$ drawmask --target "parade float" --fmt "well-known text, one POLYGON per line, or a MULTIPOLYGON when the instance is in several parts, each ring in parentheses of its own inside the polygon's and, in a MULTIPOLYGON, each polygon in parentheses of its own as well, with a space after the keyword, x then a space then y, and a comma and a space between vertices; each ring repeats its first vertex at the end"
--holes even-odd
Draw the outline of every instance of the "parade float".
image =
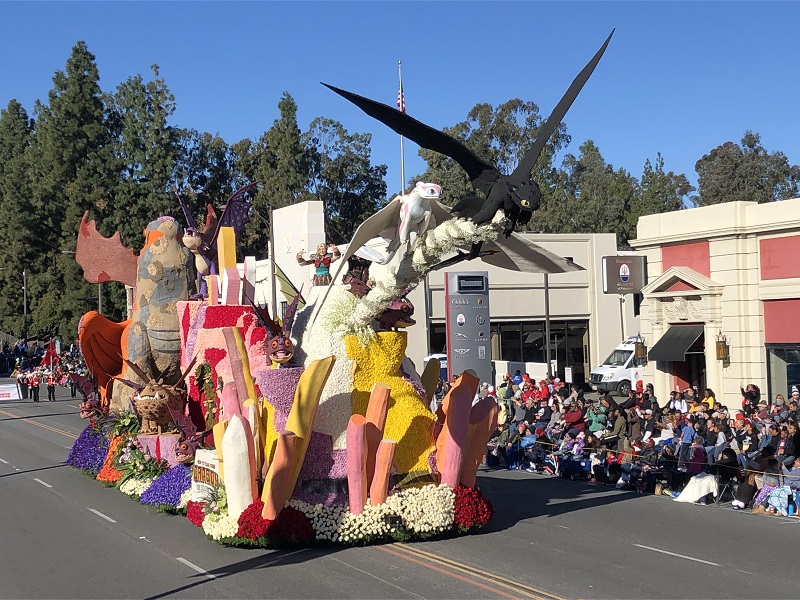
POLYGON ((85 214, 79 229, 76 258, 89 282, 121 281, 134 291, 130 319, 117 324, 92 311, 79 322, 79 342, 93 380, 81 382, 81 415, 90 421, 70 452, 67 463, 149 506, 185 516, 211 539, 227 545, 264 546, 323 543, 364 544, 470 533, 488 523, 494 510, 476 486, 477 472, 499 413, 492 397, 477 399, 478 379, 472 372, 450 374, 455 380, 435 413, 429 410, 441 367, 432 359, 421 374, 406 354, 408 328, 414 325, 413 307, 404 296, 432 270, 474 259, 517 271, 552 273, 580 270, 577 264, 546 251, 515 231, 539 205, 542 193, 529 176, 545 145, 604 53, 611 35, 566 92, 513 174, 505 175, 455 139, 389 107, 337 88, 328 87, 383 123, 422 146, 448 155, 461 165, 483 197, 462 199, 452 210, 442 204, 440 186, 421 182, 360 224, 345 252, 328 255, 324 244, 308 259, 299 251, 297 262, 314 267, 313 286, 305 300, 293 285, 281 315, 257 302, 256 259, 236 260, 236 241, 252 210, 246 195, 252 183, 233 193, 219 219, 210 205, 202 228, 184 206, 185 230, 173 217, 160 217, 148 225, 140 255, 123 247, 118 234, 104 239, 85 214), (381 277, 369 277, 370 254, 359 253, 375 237, 385 240, 384 254, 376 262, 390 265, 381 277))
POLYGON ((480 381, 468 371, 460 376, 435 415, 429 408, 440 371, 435 361, 420 375, 405 354, 408 326, 413 325, 413 306, 400 296, 444 252, 498 235, 503 214, 485 226, 450 217, 422 235, 387 281, 373 282, 366 267, 346 272, 347 285, 313 286, 301 311, 298 291, 279 320, 254 302, 255 278, 250 257, 237 267, 235 256, 236 227, 221 225, 210 244, 217 256, 204 280, 207 297, 189 299, 201 291, 193 283, 193 260, 176 219, 161 216, 145 229, 145 246, 138 257, 122 249, 118 239, 99 236, 93 223, 84 216, 76 253, 87 277, 125 280, 121 275, 135 271, 132 314, 130 320, 117 324, 92 311, 81 320, 78 339, 94 380, 82 382, 81 415, 90 421, 70 452, 67 463, 138 500, 164 512, 185 514, 213 540, 232 545, 271 546, 324 542, 358 544, 465 533, 487 524, 493 508, 475 486, 477 470, 496 422, 497 408, 491 398, 472 404, 480 381), (114 265, 97 266, 109 256, 114 256, 114 265))

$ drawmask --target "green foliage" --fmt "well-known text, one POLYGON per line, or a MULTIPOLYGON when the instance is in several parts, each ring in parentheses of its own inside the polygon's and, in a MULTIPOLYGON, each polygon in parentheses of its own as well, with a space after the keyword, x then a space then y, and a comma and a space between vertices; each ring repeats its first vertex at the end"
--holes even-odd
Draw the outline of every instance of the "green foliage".
POLYGON ((111 438, 122 436, 127 438, 131 438, 139 433, 140 429, 140 423, 136 414, 132 411, 124 411, 122 412, 109 414, 106 420, 108 431, 111 438))
POLYGON ((370 134, 350 134, 339 122, 319 117, 313 120, 308 131, 302 137, 311 159, 311 173, 309 188, 316 198, 324 203, 326 229, 330 241, 337 243, 348 243, 359 224, 377 211, 386 196, 385 165, 373 166, 370 161, 370 134))
POLYGON ((714 149, 697 161, 695 168, 698 175, 698 195, 692 198, 695 205, 702 206, 733 201, 767 202, 797 197, 800 191, 800 166, 790 165, 787 156, 782 152, 768 153, 761 144, 760 135, 747 130, 742 138, 741 145, 728 141, 714 149))
POLYGON ((154 459, 139 448, 133 440, 129 439, 121 448, 123 449, 114 460, 112 465, 123 474, 117 484, 117 488, 121 487, 127 480, 132 478, 143 479, 153 479, 167 471, 169 467, 167 461, 154 459))

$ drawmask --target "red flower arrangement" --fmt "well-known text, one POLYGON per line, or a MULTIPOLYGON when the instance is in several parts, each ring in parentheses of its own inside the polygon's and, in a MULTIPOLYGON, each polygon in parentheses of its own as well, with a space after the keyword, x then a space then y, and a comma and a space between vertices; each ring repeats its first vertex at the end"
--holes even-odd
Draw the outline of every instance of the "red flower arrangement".
POLYGON ((494 510, 490 502, 486 499, 478 488, 473 488, 462 486, 457 486, 454 490, 455 495, 454 508, 454 523, 461 532, 465 532, 482 527, 493 517, 494 510))
POLYGON ((262 499, 256 499, 238 518, 239 529, 236 536, 254 541, 265 538, 269 540, 270 544, 276 546, 298 544, 308 544, 314 541, 316 535, 310 522, 304 513, 292 507, 287 507, 283 509, 275 520, 267 520, 262 517, 263 503, 262 499))
POLYGON ((114 460, 118 454, 118 450, 125 440, 120 436, 116 436, 111 442, 103 465, 96 478, 99 481, 106 483, 117 483, 122 476, 122 473, 113 466, 114 460))
POLYGON ((203 509, 206 503, 202 502, 189 501, 187 504, 187 517, 196 527, 201 527, 205 516, 203 509))
POLYGON ((310 544, 315 540, 315 532, 311 523, 304 513, 292 507, 285 507, 267 529, 267 536, 271 542, 275 545, 310 544))
POLYGON ((262 517, 263 502, 260 498, 256 499, 238 518, 239 529, 236 536, 256 541, 266 536, 268 530, 274 521, 267 520, 262 517))

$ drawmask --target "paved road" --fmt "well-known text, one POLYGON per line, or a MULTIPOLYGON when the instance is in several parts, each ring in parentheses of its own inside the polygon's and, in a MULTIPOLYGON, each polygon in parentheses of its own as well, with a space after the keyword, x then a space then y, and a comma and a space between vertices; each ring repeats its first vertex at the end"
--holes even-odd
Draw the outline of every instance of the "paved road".
POLYGON ((206 540, 201 531, 182 518, 159 514, 63 465, 69 447, 86 423, 77 416, 77 403, 59 388, 57 403, 0 402, 0 540, 0 598, 533 598, 800 598, 800 577, 792 569, 800 520, 753 516, 722 508, 677 504, 666 498, 620 492, 613 489, 508 471, 482 472, 479 484, 498 510, 494 521, 479 535, 434 542, 361 548, 260 551, 222 548, 206 540))

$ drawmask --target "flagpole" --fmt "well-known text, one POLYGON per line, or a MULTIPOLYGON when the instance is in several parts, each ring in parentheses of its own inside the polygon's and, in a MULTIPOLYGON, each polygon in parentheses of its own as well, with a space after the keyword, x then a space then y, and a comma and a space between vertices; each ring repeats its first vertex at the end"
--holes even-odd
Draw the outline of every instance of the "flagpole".
MULTIPOLYGON (((402 80, 402 61, 398 60, 399 87, 398 108, 405 114, 405 107, 402 80)), ((404 139, 401 134, 400 139, 401 174, 401 195, 404 194, 405 188, 404 159, 404 139)))

